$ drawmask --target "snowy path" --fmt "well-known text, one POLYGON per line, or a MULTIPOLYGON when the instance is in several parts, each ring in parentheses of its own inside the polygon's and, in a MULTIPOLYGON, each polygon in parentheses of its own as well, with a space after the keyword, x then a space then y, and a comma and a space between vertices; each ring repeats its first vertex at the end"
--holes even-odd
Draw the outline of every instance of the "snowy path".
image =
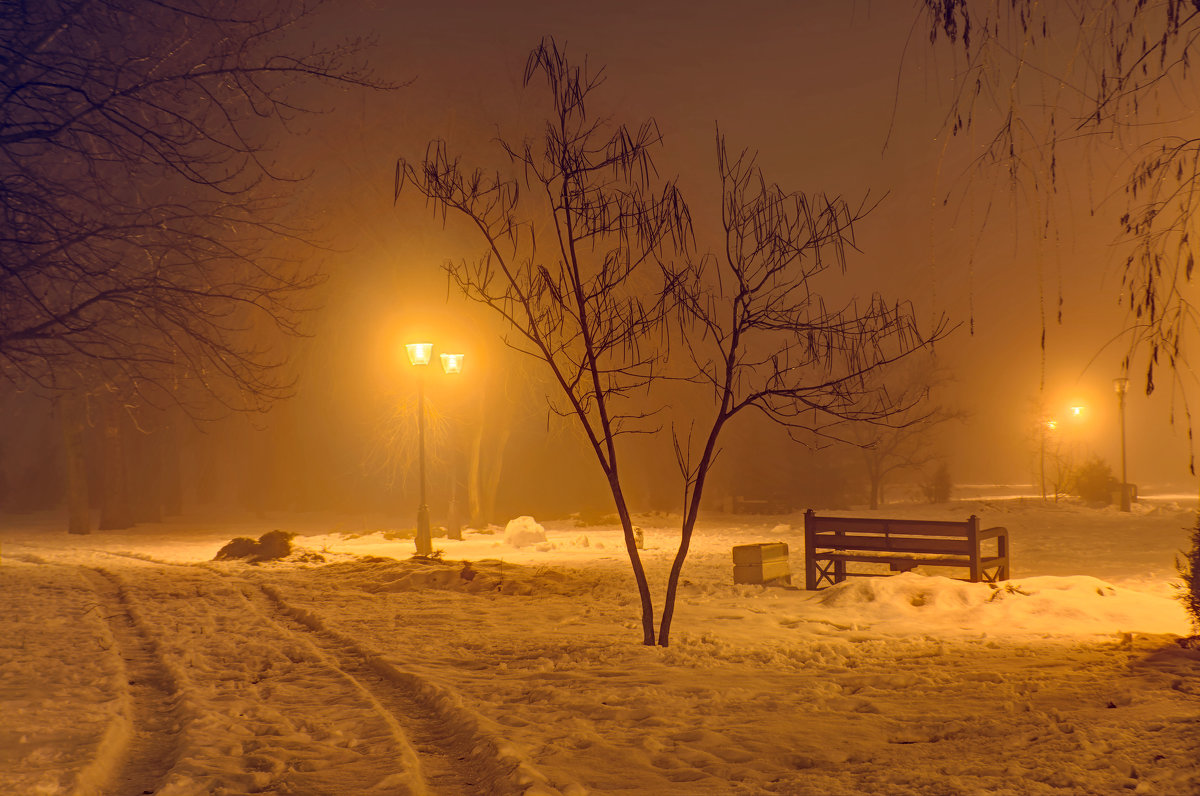
MULTIPOLYGON (((461 720, 464 710, 429 696, 429 687, 353 641, 327 631, 310 615, 289 606, 278 590, 265 586, 255 572, 246 577, 197 565, 170 564, 135 555, 84 550, 76 554, 91 560, 71 566, 46 562, 29 548, 15 557, 39 571, 32 578, 54 583, 61 600, 56 611, 83 614, 93 622, 94 649, 74 662, 80 678, 103 684, 105 709, 76 746, 91 753, 82 766, 75 759, 62 761, 76 773, 67 792, 112 794, 281 793, 511 794, 556 793, 527 763, 507 751, 508 744, 485 734, 477 722, 461 720)), ((71 699, 63 694, 43 705, 47 710, 64 709, 71 699)), ((57 792, 44 783, 30 785, 29 792, 57 792)))
MULTIPOLYGON (((1005 519, 1021 542, 1019 576, 1002 589, 916 574, 855 581, 816 593, 731 584, 729 546, 774 537, 796 544, 794 527, 744 520, 704 530, 689 557, 670 649, 638 645, 637 605, 615 529, 561 527, 540 546, 516 548, 495 535, 472 535, 439 562, 410 560, 411 542, 382 534, 314 534, 296 539, 312 555, 259 566, 210 560, 231 529, 148 531, 82 540, 31 529, 0 530, 0 793, 87 796, 292 794, 442 794, 728 796, 857 796, 1046 796, 1129 793, 1168 796, 1200 795, 1200 656, 1171 642, 1188 624, 1166 581, 1187 518, 1162 512, 1135 519, 1086 512, 1014 511, 1005 519)), ((647 572, 659 584, 670 563, 669 530, 647 526, 647 572)))
POLYGON ((309 639, 345 678, 364 693, 378 709, 395 721, 401 734, 410 740, 417 755, 412 762, 420 768, 425 784, 432 793, 445 795, 484 793, 493 794, 524 793, 526 789, 508 779, 513 766, 498 757, 477 753, 482 739, 456 722, 454 716, 440 712, 437 705, 421 698, 419 682, 395 668, 377 654, 365 651, 361 646, 327 630, 309 614, 289 606, 275 589, 263 586, 263 592, 275 607, 289 617, 285 622, 298 635, 310 635, 309 639))
POLYGON ((163 781, 175 761, 180 721, 176 708, 173 682, 153 643, 135 620, 123 590, 113 576, 105 570, 84 570, 84 574, 96 595, 100 612, 104 615, 123 667, 123 678, 129 689, 121 696, 128 701, 123 713, 129 724, 128 740, 120 770, 113 775, 113 786, 107 789, 112 795, 153 793, 158 784, 163 781))

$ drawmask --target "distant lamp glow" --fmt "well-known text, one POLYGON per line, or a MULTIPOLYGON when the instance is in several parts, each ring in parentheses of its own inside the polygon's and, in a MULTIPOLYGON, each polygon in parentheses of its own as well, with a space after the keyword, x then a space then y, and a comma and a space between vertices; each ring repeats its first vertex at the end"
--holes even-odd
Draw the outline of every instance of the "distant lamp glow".
POLYGON ((406 345, 408 356, 412 365, 427 365, 431 360, 433 347, 433 343, 411 343, 406 345))
POLYGON ((1051 431, 1057 429, 1058 421, 1054 419, 1049 419, 1045 421, 1045 428, 1051 431))
POLYGON ((440 355, 443 371, 447 374, 457 374, 462 372, 463 362, 465 355, 460 353, 442 353, 440 355))
POLYGON ((1125 513, 1131 510, 1131 486, 1128 482, 1126 466, 1126 447, 1125 414, 1126 395, 1129 384, 1129 379, 1124 377, 1113 379, 1114 389, 1118 396, 1119 406, 1121 453, 1121 479, 1119 501, 1119 509, 1125 513))
POLYGON ((1077 405, 1070 407, 1071 415, 1077 418, 1082 416, 1084 412, 1084 406, 1077 405))

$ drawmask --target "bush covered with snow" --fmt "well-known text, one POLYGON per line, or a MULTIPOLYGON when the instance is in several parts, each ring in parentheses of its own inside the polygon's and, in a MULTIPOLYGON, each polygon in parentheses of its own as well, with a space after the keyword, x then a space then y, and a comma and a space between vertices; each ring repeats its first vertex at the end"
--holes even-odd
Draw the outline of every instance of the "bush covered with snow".
POLYGON ((518 548, 546 542, 547 538, 544 527, 531 516, 521 516, 507 522, 504 532, 504 542, 518 548))

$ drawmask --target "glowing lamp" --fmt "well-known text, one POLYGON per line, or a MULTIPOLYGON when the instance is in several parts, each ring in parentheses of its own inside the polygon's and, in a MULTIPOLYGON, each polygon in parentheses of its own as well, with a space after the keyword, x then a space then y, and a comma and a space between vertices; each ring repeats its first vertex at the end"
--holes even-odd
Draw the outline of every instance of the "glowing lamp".
POLYGON ((447 374, 457 374, 462 372, 463 363, 465 355, 461 353, 442 353, 440 355, 443 371, 447 374))
POLYGON ((1057 421, 1058 420, 1050 419, 1045 421, 1045 427, 1049 430, 1055 430, 1058 424, 1057 421))
POLYGON ((1084 411, 1084 407, 1077 405, 1069 408, 1073 416, 1078 418, 1082 416, 1084 411))
POLYGON ((412 365, 427 365, 431 361, 433 345, 432 343, 411 343, 406 345, 407 353, 412 365))

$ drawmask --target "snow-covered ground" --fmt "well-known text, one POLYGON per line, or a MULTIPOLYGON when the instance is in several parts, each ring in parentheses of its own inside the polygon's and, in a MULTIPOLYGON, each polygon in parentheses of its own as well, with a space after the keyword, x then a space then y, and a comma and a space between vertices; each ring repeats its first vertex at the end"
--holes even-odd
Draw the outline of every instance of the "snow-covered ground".
MULTIPOLYGON (((125 532, 68 537, 53 518, 8 519, 0 541, 0 794, 319 794, 1034 794, 1200 794, 1200 656, 1172 642, 1190 629, 1170 585, 1194 515, 1173 502, 1144 501, 1133 514, 996 497, 942 506, 888 506, 882 515, 961 519, 972 513, 1011 530, 1014 577, 1001 589, 918 573, 850 581, 820 592, 732 584, 731 547, 739 543, 787 541, 794 573, 802 573, 802 517, 709 516, 693 542, 669 648, 644 648, 632 579, 616 527, 545 523, 545 535, 468 532, 464 541, 435 540, 445 562, 412 561, 413 542, 366 519, 278 517, 263 521, 148 525, 125 532), (255 536, 275 528, 296 532, 300 556, 260 565, 211 560, 234 535, 255 536)), ((675 547, 677 517, 646 516, 644 560, 658 601, 675 547)))

